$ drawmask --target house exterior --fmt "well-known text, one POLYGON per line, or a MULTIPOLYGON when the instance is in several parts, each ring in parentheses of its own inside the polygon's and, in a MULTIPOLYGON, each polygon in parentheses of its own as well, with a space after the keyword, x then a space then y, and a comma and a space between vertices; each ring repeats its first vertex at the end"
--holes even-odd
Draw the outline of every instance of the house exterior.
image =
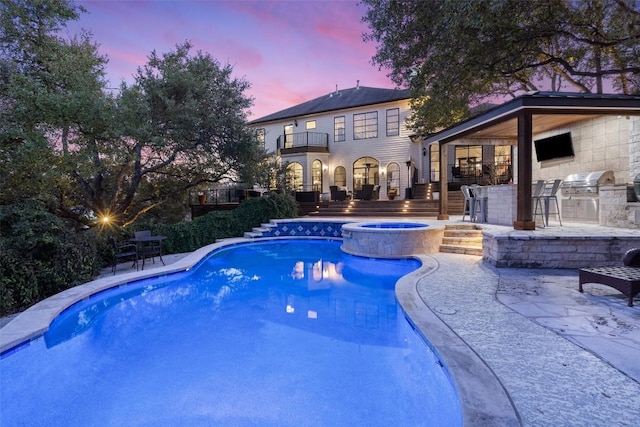
MULTIPOLYGON (((418 183, 433 183, 439 188, 440 218, 448 217, 448 197, 464 184, 489 185, 490 193, 488 221, 495 224, 512 225, 517 229, 535 229, 535 221, 532 214, 532 186, 538 180, 565 179, 568 175, 599 171, 611 171, 616 180, 601 188, 596 198, 598 217, 588 219, 603 225, 627 228, 640 228, 640 202, 631 199, 629 190, 640 171, 640 96, 540 92, 528 93, 425 138, 416 138, 404 123, 411 113, 409 91, 358 86, 337 91, 252 121, 250 125, 257 130, 268 150, 287 166, 291 180, 291 187, 297 191, 317 191, 329 198, 329 186, 345 187, 353 195, 365 184, 379 185, 379 199, 408 197, 407 189, 418 183), (554 144, 552 152, 567 148, 571 153, 554 153, 551 159, 537 158, 545 154, 536 152, 536 141, 567 134, 570 140, 568 148, 554 144)), ((572 205, 559 193, 561 216, 570 222, 572 205)), ((578 222, 586 219, 577 217, 578 222)))
POLYGON ((410 180, 419 176, 417 169, 422 165, 419 141, 412 142, 410 132, 404 124, 411 112, 409 105, 410 94, 408 90, 398 90, 358 86, 334 91, 306 102, 252 121, 248 124, 256 130, 266 149, 277 157, 282 165, 286 165, 289 188, 298 191, 317 191, 327 200, 330 196, 330 186, 338 186, 353 195, 366 184, 374 184, 380 199, 397 196, 402 198, 410 180))

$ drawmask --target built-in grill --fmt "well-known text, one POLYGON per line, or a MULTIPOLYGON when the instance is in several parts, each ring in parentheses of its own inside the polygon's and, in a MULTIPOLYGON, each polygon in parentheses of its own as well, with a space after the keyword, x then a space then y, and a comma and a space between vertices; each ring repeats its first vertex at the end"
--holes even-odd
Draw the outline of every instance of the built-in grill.
POLYGON ((603 185, 615 184, 614 172, 610 171, 594 171, 596 172, 577 173, 569 175, 565 178, 561 186, 561 193, 563 197, 561 202, 562 210, 562 218, 566 220, 597 222, 599 215, 599 187, 603 185))

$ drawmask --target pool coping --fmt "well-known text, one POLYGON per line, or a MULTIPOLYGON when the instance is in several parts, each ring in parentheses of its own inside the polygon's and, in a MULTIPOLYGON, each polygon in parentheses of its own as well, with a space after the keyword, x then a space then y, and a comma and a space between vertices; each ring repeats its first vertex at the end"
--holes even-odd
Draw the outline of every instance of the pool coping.
POLYGON ((418 281, 436 272, 440 266, 437 260, 427 255, 415 255, 411 257, 422 262, 421 268, 402 277, 396 283, 396 297, 408 320, 422 337, 447 370, 460 398, 464 426, 482 427, 505 426, 522 426, 522 420, 506 389, 492 370, 477 353, 438 316, 418 294, 417 285, 418 281))
MULTIPOLYGON (((496 376, 481 358, 451 329, 446 325, 418 295, 416 282, 438 269, 437 261, 427 255, 413 255, 408 257, 421 261, 422 265, 419 269, 400 278, 396 284, 396 297, 408 320, 426 341, 447 370, 460 398, 464 426, 479 427, 500 425, 509 426, 521 426, 520 418, 507 392, 496 376)), ((133 281, 185 271, 193 267, 212 251, 223 247, 241 243, 257 242, 253 238, 231 238, 203 247, 170 265, 150 270, 133 272, 120 275, 105 277, 65 290, 36 304, 18 315, 0 330, 0 354, 6 354, 43 336, 54 319, 65 309, 102 291, 124 285, 133 281)), ((322 237, 273 237, 259 240, 322 239, 322 237)), ((329 236, 326 240, 341 240, 329 236)))

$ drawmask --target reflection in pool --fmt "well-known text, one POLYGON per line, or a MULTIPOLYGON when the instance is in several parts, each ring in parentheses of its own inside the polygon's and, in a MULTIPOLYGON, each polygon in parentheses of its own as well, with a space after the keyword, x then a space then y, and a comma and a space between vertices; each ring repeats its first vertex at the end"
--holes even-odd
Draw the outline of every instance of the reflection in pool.
POLYGON ((395 301, 394 281, 420 266, 416 260, 376 260, 353 257, 342 252, 338 241, 314 240, 291 240, 235 245, 213 252, 191 271, 136 282, 96 295, 66 310, 55 320, 46 336, 4 356, 0 362, 0 425, 49 425, 190 425, 259 426, 340 425, 461 425, 461 412, 457 395, 439 361, 412 329, 395 301))

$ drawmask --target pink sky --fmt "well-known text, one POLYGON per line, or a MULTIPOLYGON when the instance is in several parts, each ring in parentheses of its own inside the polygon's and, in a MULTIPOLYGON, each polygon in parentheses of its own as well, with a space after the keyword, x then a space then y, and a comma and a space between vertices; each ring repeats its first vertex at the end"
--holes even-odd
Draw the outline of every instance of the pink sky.
POLYGON ((69 32, 74 34, 81 28, 91 31, 94 41, 100 45, 99 52, 108 57, 107 76, 111 87, 117 87, 122 80, 131 83, 138 66, 144 65, 151 50, 163 53, 173 50, 177 44, 189 40, 195 49, 208 53, 222 64, 230 63, 234 69, 234 76, 244 78, 253 86, 246 94, 255 99, 250 118, 258 118, 319 96, 339 88, 355 87, 358 79, 363 86, 394 88, 386 72, 371 64, 371 58, 375 53, 375 45, 362 41, 362 34, 368 29, 361 21, 365 8, 356 1, 341 0, 221 1, 179 1, 86 0, 77 2, 88 10, 79 20, 68 25, 69 32))

